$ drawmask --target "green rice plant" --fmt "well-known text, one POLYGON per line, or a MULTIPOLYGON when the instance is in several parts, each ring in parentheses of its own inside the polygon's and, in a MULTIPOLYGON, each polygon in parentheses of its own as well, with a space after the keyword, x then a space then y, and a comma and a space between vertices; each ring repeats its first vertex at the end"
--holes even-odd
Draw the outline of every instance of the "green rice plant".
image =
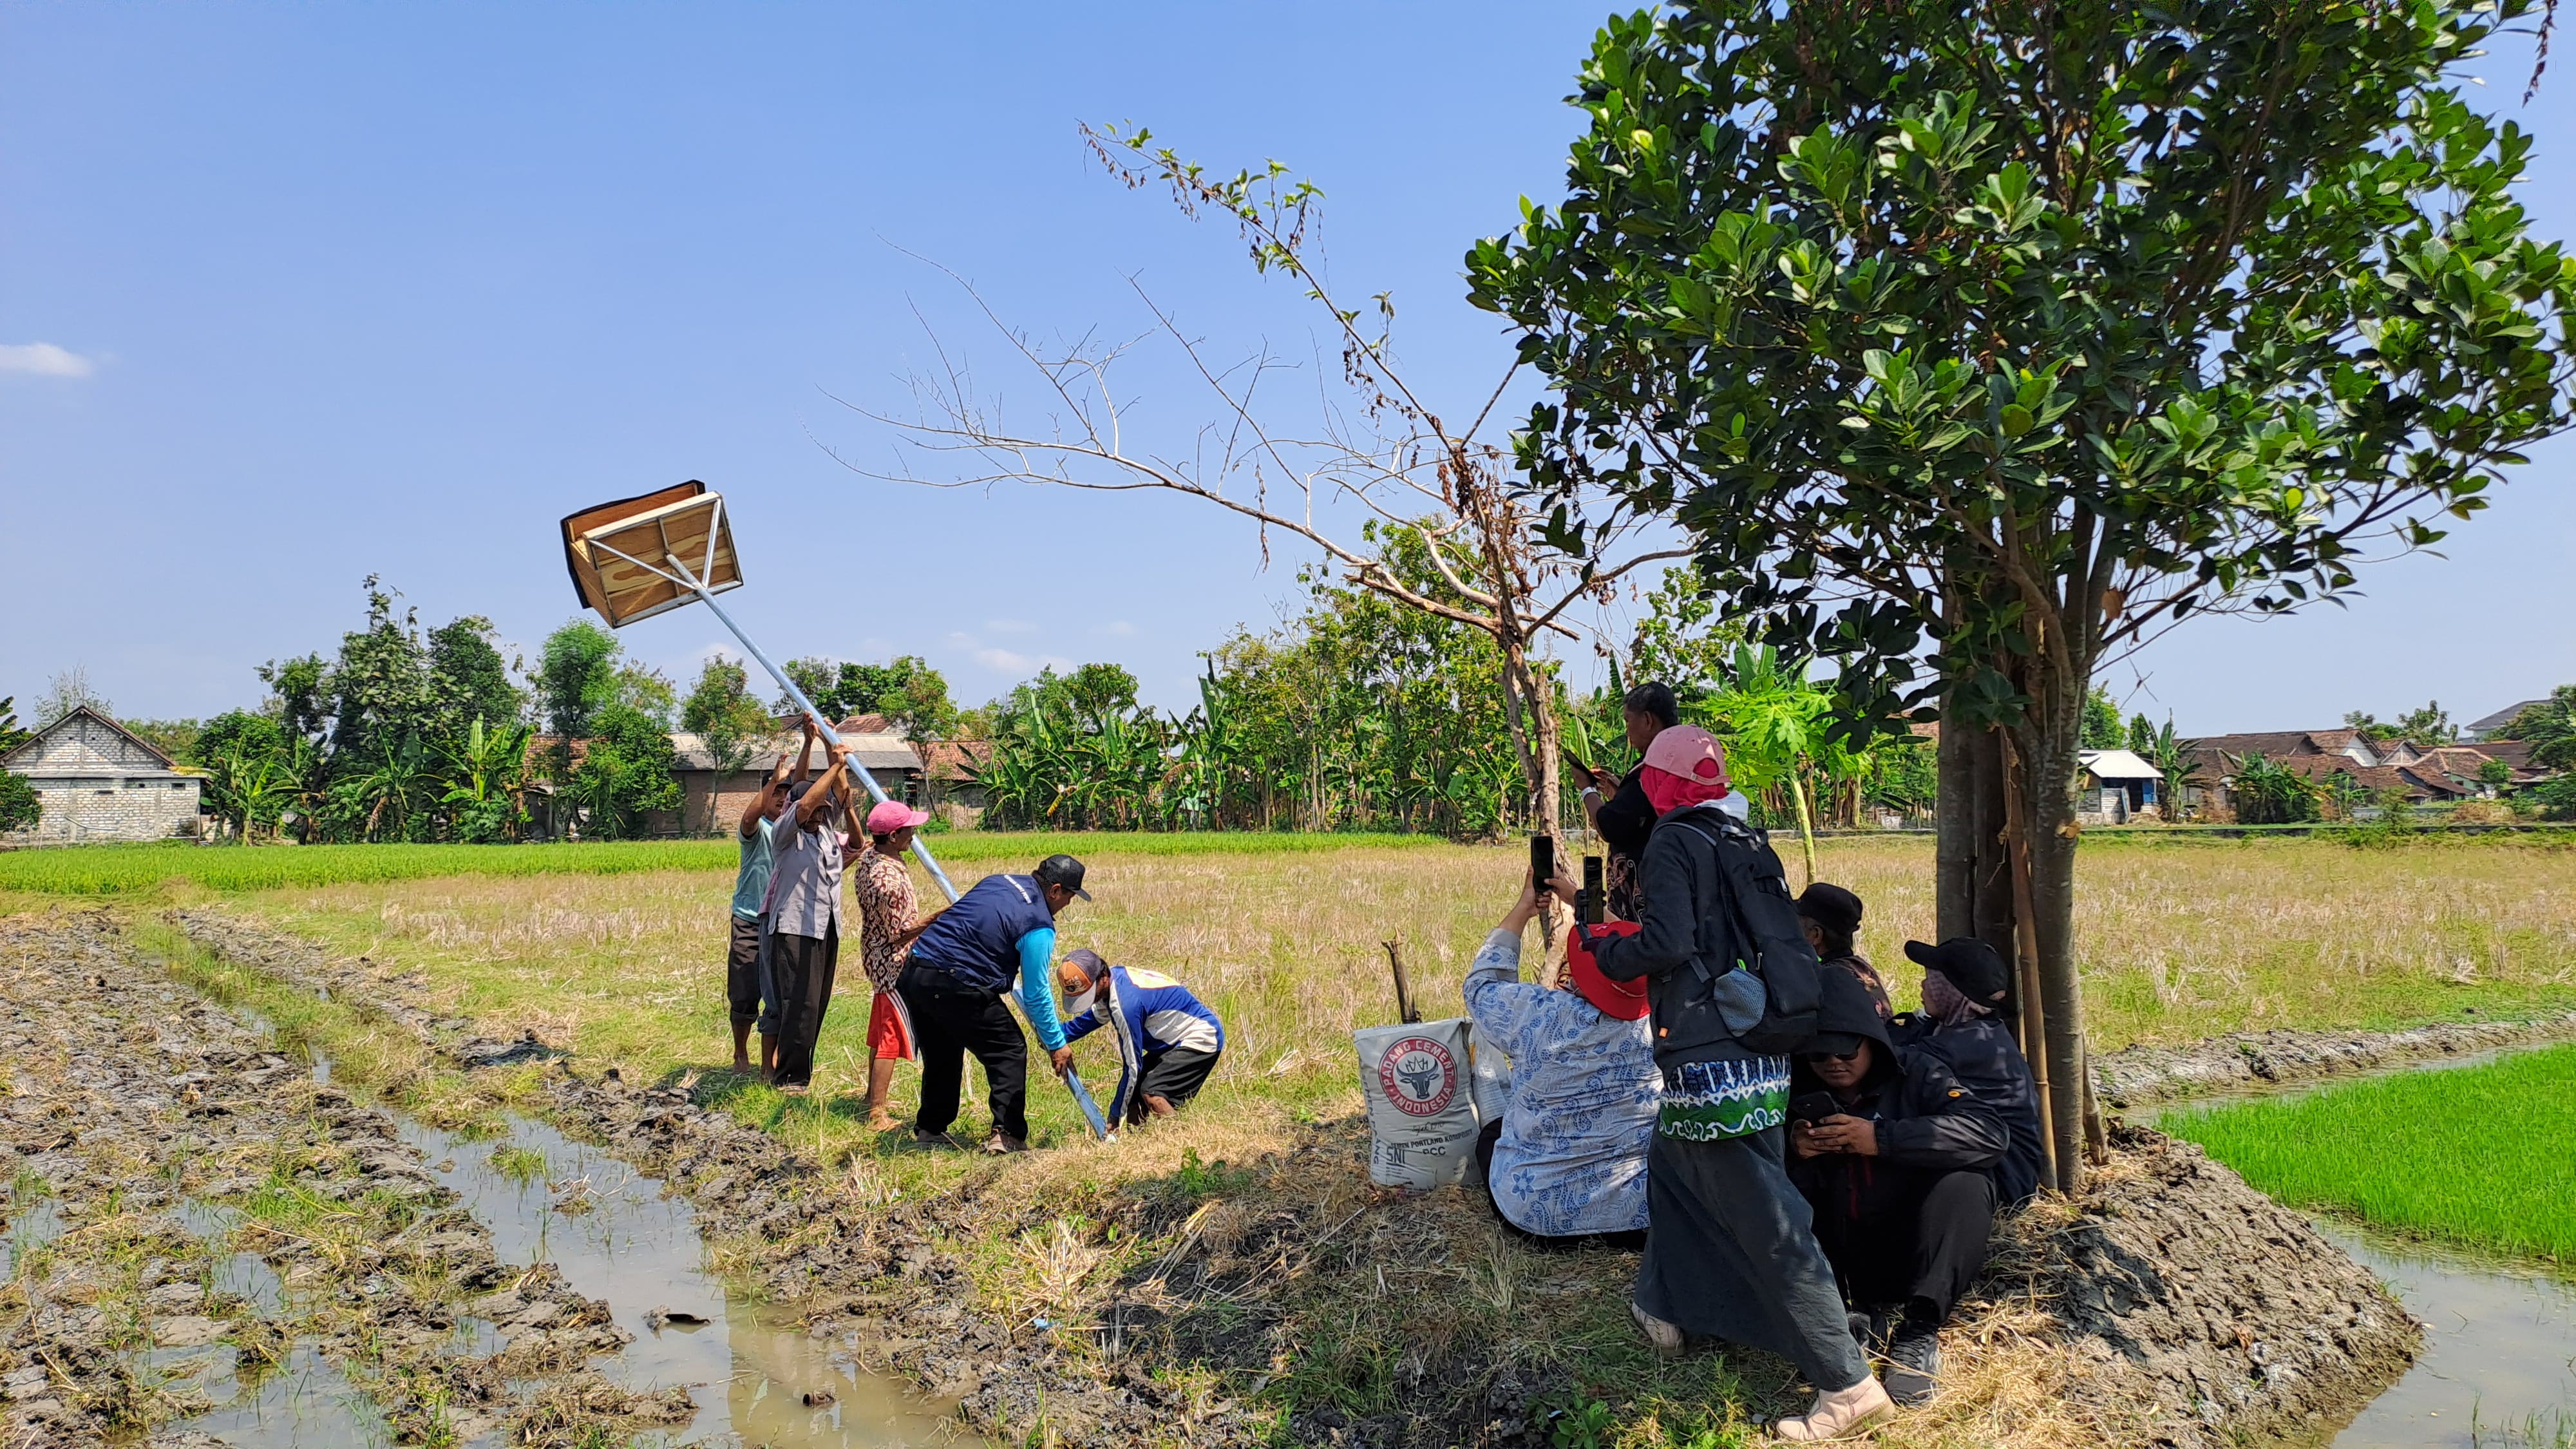
POLYGON ((540 1179, 546 1174, 547 1162, 542 1152, 512 1143, 497 1149, 491 1155, 490 1166, 498 1175, 523 1186, 540 1179))
MULTIPOLYGON (((84 846, 0 854, 0 892, 82 896, 134 894, 182 880, 209 891, 230 892, 466 876, 617 875, 674 870, 731 871, 738 857, 734 840, 708 839, 517 845, 393 844, 207 848, 178 844, 84 846)), ((1435 836, 1257 833, 971 832, 943 834, 933 849, 943 860, 1035 862, 1048 854, 1255 855, 1366 846, 1439 845, 1435 836)))
POLYGON ((2341 1213, 2401 1234, 2576 1265, 2576 1082, 2576 1045, 2513 1054, 2483 1065, 2375 1077, 2294 1097, 2203 1108, 2167 1116, 2165 1129, 2197 1143, 2264 1192, 2291 1204, 2341 1213))

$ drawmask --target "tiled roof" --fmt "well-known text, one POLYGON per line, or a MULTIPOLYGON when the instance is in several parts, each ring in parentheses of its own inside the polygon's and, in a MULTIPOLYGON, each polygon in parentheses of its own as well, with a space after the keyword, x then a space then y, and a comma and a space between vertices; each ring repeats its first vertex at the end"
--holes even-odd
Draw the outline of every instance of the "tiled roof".
POLYGON ((989 762, 993 748, 992 741, 979 739, 925 741, 919 748, 924 759, 928 779, 951 781, 970 781, 976 778, 982 767, 989 762))

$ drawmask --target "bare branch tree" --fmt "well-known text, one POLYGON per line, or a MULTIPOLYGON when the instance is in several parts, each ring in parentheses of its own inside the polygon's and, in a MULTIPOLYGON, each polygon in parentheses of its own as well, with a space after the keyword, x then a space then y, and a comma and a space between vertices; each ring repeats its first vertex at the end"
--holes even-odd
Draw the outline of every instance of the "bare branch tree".
POLYGON ((903 418, 843 403, 896 431, 903 444, 895 471, 879 471, 833 456, 864 476, 948 488, 1015 482, 1106 492, 1162 490, 1197 498, 1255 523, 1266 566, 1274 530, 1311 544, 1349 583, 1491 637, 1501 655, 1505 713, 1527 792, 1526 815, 1551 835, 1560 832, 1559 724, 1552 685, 1532 655, 1541 635, 1583 638, 1566 614, 1581 599, 1608 602, 1615 582, 1645 564, 1689 556, 1687 547, 1654 547, 1648 520, 1603 497, 1576 553, 1555 547, 1507 478, 1505 449, 1476 437, 1511 381, 1508 368, 1463 431, 1451 429, 1396 366, 1388 343, 1394 308, 1384 292, 1359 309, 1340 305, 1315 262, 1318 189, 1275 162, 1220 178, 1152 143, 1149 130, 1083 125, 1082 136, 1105 168, 1130 188, 1162 186, 1190 218, 1218 211, 1234 220, 1256 270, 1286 272, 1326 314, 1339 368, 1316 367, 1315 401, 1292 422, 1271 375, 1297 368, 1265 348, 1226 364, 1130 278, 1156 325, 1144 336, 1108 343, 1095 332, 1049 347, 1007 324, 964 277, 931 261, 965 293, 1047 397, 1042 423, 1004 418, 934 335, 939 370, 911 377, 914 412, 903 418), (1205 389, 1211 416, 1196 429, 1186 454, 1165 455, 1131 439, 1112 370, 1149 338, 1176 350, 1205 389), (1408 576, 1382 544, 1393 529, 1418 539, 1436 577, 1408 576), (1375 523, 1355 542, 1327 526, 1326 515, 1353 505, 1375 523))

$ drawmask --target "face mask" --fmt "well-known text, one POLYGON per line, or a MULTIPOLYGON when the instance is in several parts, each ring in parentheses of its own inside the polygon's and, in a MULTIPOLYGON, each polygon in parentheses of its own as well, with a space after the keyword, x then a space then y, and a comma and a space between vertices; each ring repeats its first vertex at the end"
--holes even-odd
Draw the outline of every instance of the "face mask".
POLYGON ((1968 999, 1944 973, 1937 971, 1926 971, 1923 984, 1922 999, 1925 1012, 1945 1024, 1954 1025, 1974 1017, 1986 1015, 1987 1009, 1968 999))
POLYGON ((1079 1016, 1090 1010, 1098 996, 1097 984, 1067 999, 1066 1014, 1073 1016, 1079 1016))

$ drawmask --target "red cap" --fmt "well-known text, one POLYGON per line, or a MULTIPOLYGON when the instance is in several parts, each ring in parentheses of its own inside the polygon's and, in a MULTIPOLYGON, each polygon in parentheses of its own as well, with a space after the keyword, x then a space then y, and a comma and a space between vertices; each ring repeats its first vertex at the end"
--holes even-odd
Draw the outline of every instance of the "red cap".
MULTIPOLYGON (((1650 1009, 1645 980, 1615 981, 1605 976, 1578 934, 1569 940, 1568 959, 1574 984, 1578 993, 1603 1014, 1614 1019, 1632 1021, 1644 1018, 1650 1009)), ((1598 935, 1630 936, 1641 929, 1635 921, 1613 921, 1589 928, 1598 935)))

